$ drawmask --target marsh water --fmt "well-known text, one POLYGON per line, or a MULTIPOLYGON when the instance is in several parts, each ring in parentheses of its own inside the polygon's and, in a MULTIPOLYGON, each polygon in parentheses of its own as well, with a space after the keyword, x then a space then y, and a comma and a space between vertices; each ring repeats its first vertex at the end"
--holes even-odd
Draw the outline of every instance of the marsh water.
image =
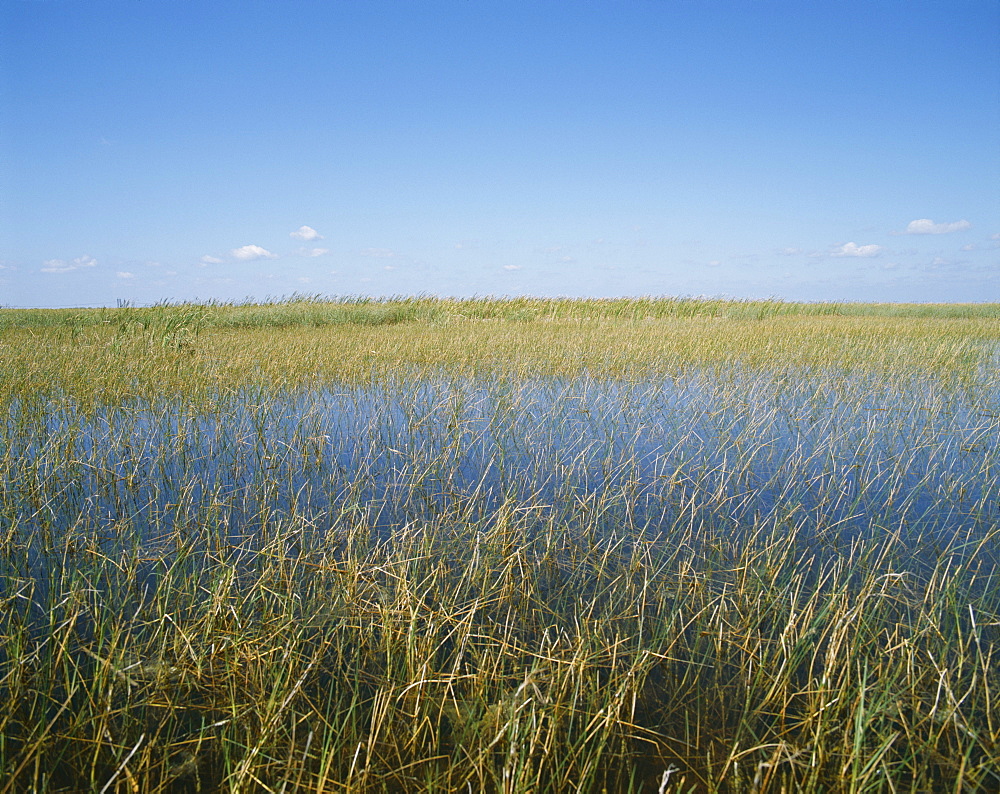
POLYGON ((521 382, 439 379, 345 387, 318 386, 281 392, 244 392, 197 404, 168 400, 83 411, 70 404, 10 408, 5 425, 1 478, 7 532, 20 537, 31 561, 78 538, 111 552, 125 535, 156 549, 161 539, 179 530, 212 531, 233 547, 255 548, 257 535, 269 524, 297 522, 311 543, 349 523, 363 523, 385 535, 443 517, 475 527, 493 520, 500 505, 573 528, 584 515, 611 531, 622 527, 655 536, 683 523, 737 534, 774 521, 806 526, 816 537, 846 539, 869 532, 904 532, 947 541, 957 533, 970 537, 1000 520, 1000 395, 978 384, 899 381, 873 376, 799 378, 782 373, 700 372, 635 381, 588 378, 521 382))

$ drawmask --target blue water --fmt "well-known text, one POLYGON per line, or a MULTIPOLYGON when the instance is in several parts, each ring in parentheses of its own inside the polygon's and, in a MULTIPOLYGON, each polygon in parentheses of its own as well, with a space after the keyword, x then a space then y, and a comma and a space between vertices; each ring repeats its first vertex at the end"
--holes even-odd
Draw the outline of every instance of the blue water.
POLYGON ((16 405, 8 418, 0 481, 3 490, 4 522, 31 558, 73 535, 112 553, 123 537, 140 537, 151 549, 176 532, 212 532, 233 545, 254 548, 268 529, 295 521, 314 538, 364 525, 388 537, 399 528, 446 518, 472 526, 489 524, 501 503, 525 510, 539 522, 562 522, 569 530, 592 519, 596 509, 604 526, 655 535, 698 524, 735 534, 781 520, 814 534, 844 537, 898 530, 924 537, 975 537, 1000 521, 1000 398, 983 386, 944 388, 930 380, 909 388, 874 377, 831 379, 702 372, 638 382, 584 378, 530 382, 442 381, 296 390, 278 395, 241 394, 201 409, 175 402, 107 408, 86 414, 64 404, 30 421, 18 417, 16 405))

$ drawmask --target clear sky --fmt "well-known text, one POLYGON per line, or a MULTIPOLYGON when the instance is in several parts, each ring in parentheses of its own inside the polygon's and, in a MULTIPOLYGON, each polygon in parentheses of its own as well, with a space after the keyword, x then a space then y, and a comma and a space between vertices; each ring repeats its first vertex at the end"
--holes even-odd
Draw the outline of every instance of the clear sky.
POLYGON ((643 0, 0 0, 0 306, 115 305, 116 301, 263 299, 291 295, 693 295, 821 300, 1000 301, 1000 4, 992 0, 811 2, 643 0))

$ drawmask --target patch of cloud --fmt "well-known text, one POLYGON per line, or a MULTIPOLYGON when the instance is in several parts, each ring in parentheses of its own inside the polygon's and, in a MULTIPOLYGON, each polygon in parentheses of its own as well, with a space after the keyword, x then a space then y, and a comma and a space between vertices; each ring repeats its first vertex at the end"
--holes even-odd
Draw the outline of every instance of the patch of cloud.
POLYGON ((707 262, 707 265, 711 267, 717 267, 721 265, 721 261, 719 260, 711 260, 707 262))
POLYGON ((290 236, 298 240, 309 241, 323 239, 323 236, 314 229, 306 225, 302 225, 298 230, 290 233, 290 236))
POLYGON ((200 261, 202 265, 219 264, 224 261, 220 258, 209 255, 205 255, 201 257, 200 261))
POLYGON ((306 248, 304 247, 297 250, 299 254, 306 257, 316 257, 324 255, 330 252, 330 249, 321 247, 313 248, 306 248))
POLYGON ((116 274, 117 278, 126 280, 135 278, 135 274, 127 271, 118 271, 116 274))
POLYGON ((510 264, 502 266, 504 270, 513 271, 522 270, 522 266, 519 265, 510 264))
POLYGON ((968 244, 961 247, 960 250, 965 252, 978 250, 976 244, 968 244))
POLYGON ((832 253, 832 256, 847 257, 875 257, 883 250, 882 246, 872 244, 860 246, 853 242, 848 242, 832 253))
POLYGON ((259 259, 277 259, 277 256, 263 247, 256 245, 246 245, 239 248, 233 249, 231 253, 234 258, 245 261, 249 261, 259 259))
POLYGON ((781 255, 786 256, 790 256, 799 255, 805 252, 800 248, 790 247, 786 247, 777 252, 781 255))
POLYGON ((360 251, 361 255, 363 256, 375 258, 394 258, 398 255, 396 252, 390 249, 380 248, 365 248, 360 251))
POLYGON ((97 260, 90 256, 86 255, 75 258, 69 263, 60 259, 55 259, 45 260, 41 269, 42 272, 53 273, 61 273, 70 272, 82 268, 93 267, 97 265, 97 260))
POLYGON ((936 223, 929 219, 917 219, 912 221, 908 224, 904 233, 909 234, 943 234, 965 230, 971 228, 971 223, 964 219, 950 223, 936 223))

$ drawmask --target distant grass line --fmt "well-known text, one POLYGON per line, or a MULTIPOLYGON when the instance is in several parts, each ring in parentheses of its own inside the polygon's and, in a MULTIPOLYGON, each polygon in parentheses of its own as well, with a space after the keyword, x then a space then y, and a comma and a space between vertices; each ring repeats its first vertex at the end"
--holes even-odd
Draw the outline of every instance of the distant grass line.
POLYGON ((131 322, 155 325, 182 322, 204 328, 235 328, 346 325, 374 326, 407 323, 436 323, 459 319, 504 321, 585 320, 599 319, 642 320, 685 318, 766 319, 784 317, 868 317, 927 319, 1000 319, 1000 303, 909 303, 795 302, 776 299, 751 300, 656 296, 603 299, 540 298, 526 297, 486 297, 459 299, 420 295, 381 298, 358 296, 336 297, 294 295, 288 298, 262 302, 160 303, 145 307, 82 309, 0 309, 0 330, 11 328, 75 327, 131 322))
POLYGON ((487 322, 459 317, 443 322, 364 325, 222 327, 198 323, 175 314, 156 324, 120 314, 117 323, 0 329, 0 406, 22 399, 45 400, 67 397, 80 405, 114 404, 168 394, 205 401, 246 389, 278 389, 435 378, 499 377, 518 380, 553 377, 644 377, 731 366, 770 371, 902 372, 933 372, 942 380, 975 379, 981 369, 995 366, 1000 348, 1000 324, 986 319, 928 319, 891 317, 777 316, 764 322, 745 318, 675 317, 650 320, 596 319, 555 319, 544 322, 487 322))

